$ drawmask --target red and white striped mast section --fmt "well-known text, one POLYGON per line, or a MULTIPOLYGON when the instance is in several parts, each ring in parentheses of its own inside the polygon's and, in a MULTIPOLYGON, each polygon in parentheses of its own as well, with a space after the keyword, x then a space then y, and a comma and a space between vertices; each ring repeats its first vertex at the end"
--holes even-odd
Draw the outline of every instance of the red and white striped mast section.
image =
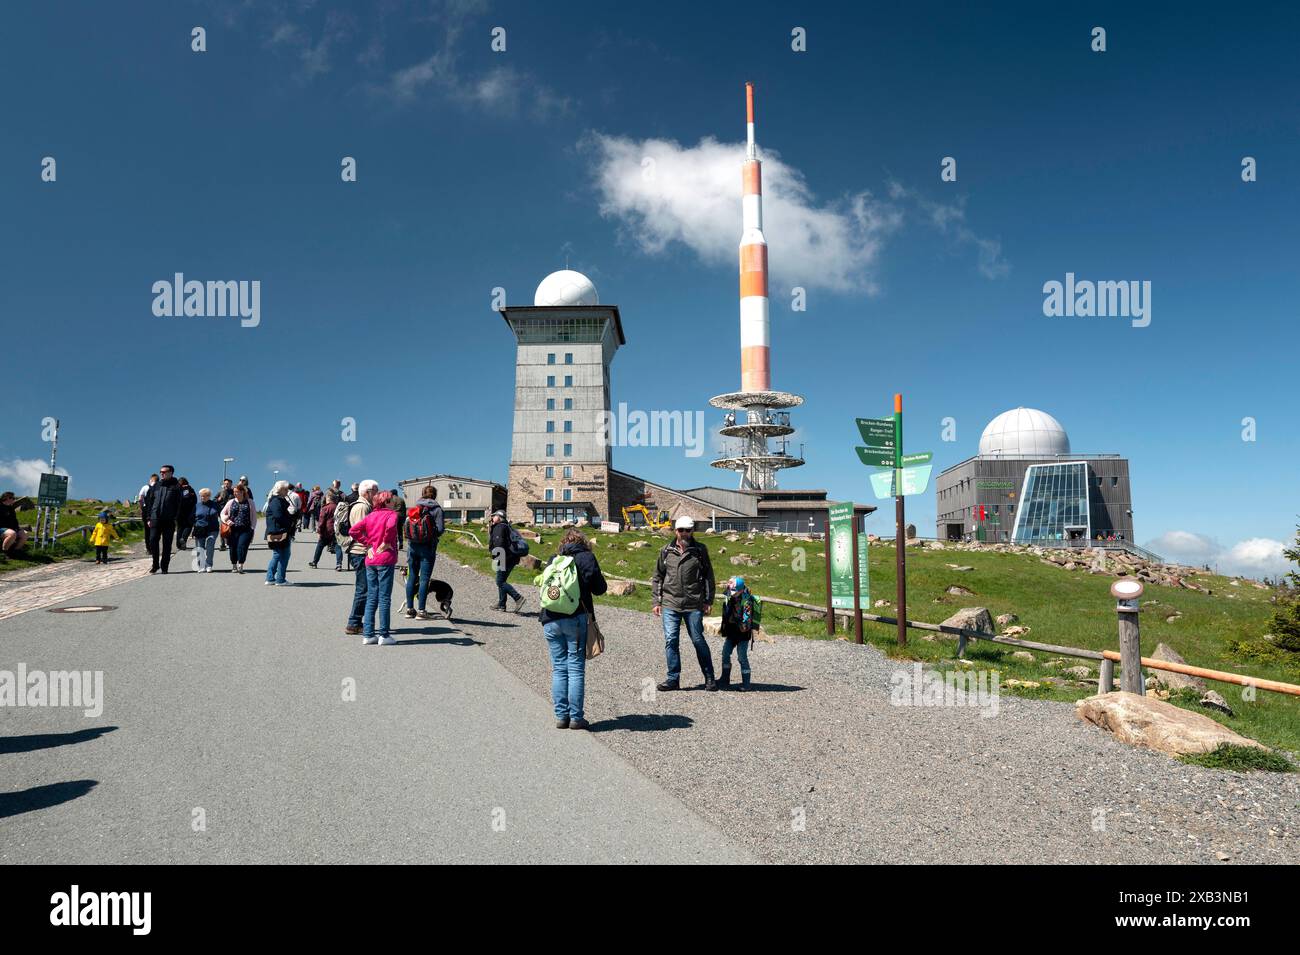
POLYGON ((783 438, 793 432, 786 409, 803 404, 802 396, 771 390, 770 332, 767 242, 763 234, 761 168, 756 149, 753 83, 746 83, 747 137, 746 158, 742 165, 742 233, 739 250, 741 343, 741 391, 711 398, 712 406, 730 410, 720 434, 743 439, 739 449, 725 451, 711 466, 739 472, 741 490, 770 490, 776 488, 776 471, 803 465, 803 459, 788 454, 784 446, 775 451, 768 448, 768 437, 783 438))

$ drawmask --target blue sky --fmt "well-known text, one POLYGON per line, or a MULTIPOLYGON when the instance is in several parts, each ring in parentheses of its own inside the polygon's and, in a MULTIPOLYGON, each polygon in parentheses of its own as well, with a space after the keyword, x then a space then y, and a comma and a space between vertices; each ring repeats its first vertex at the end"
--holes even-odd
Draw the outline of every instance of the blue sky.
MULTIPOLYGON (((307 484, 372 476, 384 483, 441 470, 504 480, 510 448, 514 340, 490 305, 493 288, 526 305, 539 279, 567 263, 593 277, 603 302, 620 305, 628 342, 613 363, 614 398, 635 409, 706 410, 708 396, 738 387, 737 246, 744 80, 756 82, 772 266, 773 385, 807 396, 795 418, 809 463, 786 482, 870 501, 852 418, 888 414, 893 392, 905 393, 908 451, 931 450, 940 469, 973 454, 986 421, 1017 405, 1042 408, 1064 423, 1075 451, 1120 451, 1131 458, 1137 538, 1174 554, 1256 572, 1275 569, 1275 544, 1294 535, 1300 453, 1296 421, 1298 136, 1295 7, 1263 4, 1236 18, 1193 4, 1007 4, 994 11, 953 4, 845 11, 832 4, 613 4, 319 3, 16 3, 7 5, 0 45, 4 130, 0 145, 0 316, 22 359, 6 357, 0 483, 20 487, 48 456, 40 419, 62 419, 59 459, 78 495, 127 496, 164 460, 199 484, 218 480, 223 455, 265 488, 275 467, 307 484), (261 281, 261 324, 243 329, 235 319, 155 317, 151 285, 173 276, 261 281), (1077 277, 1152 282, 1152 324, 1136 329, 1127 318, 1045 317, 1042 284, 1077 277), (641 159, 656 159, 659 191, 646 192, 641 159), (357 158, 358 182, 340 181, 341 157, 357 158), (957 182, 940 182, 942 157, 957 158, 957 182), (807 311, 790 310, 790 287, 807 289, 807 311), (207 52, 191 52, 192 27, 206 27, 207 52), (1242 182, 1242 157, 1257 159, 1258 181, 1242 182), (1092 27, 1106 28, 1106 53, 1090 50, 1092 27), (792 28, 807 29, 807 52, 791 51, 792 28), (57 160, 57 181, 40 181, 43 157, 57 160), (343 417, 357 419, 357 441, 341 441, 343 417), (956 419, 957 441, 940 440, 945 417, 956 419), (506 28, 506 52, 490 49, 496 26, 506 28), (1241 440, 1245 417, 1256 419, 1256 441, 1241 440)), ((616 467, 679 487, 735 481, 679 449, 616 448, 616 467)), ((909 517, 932 533, 933 495, 910 500, 909 517)))

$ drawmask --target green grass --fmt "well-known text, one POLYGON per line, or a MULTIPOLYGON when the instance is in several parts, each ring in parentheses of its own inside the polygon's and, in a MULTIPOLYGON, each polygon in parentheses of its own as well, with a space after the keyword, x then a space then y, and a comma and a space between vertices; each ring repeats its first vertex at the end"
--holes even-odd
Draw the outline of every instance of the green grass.
MULTIPOLYGON (((17 512, 20 525, 34 529, 21 553, 0 563, 0 574, 61 561, 82 559, 93 560, 94 548, 78 534, 65 537, 48 549, 36 546, 33 541, 34 531, 38 525, 39 511, 34 509, 17 512)), ((118 503, 89 500, 70 500, 60 512, 58 527, 60 532, 96 522, 101 511, 106 510, 120 519, 136 516, 137 508, 118 503)), ((132 527, 118 527, 121 538, 110 547, 110 555, 123 545, 129 545, 144 539, 144 529, 139 525, 132 527)))
POLYGON ((1231 770, 1239 772, 1262 771, 1285 773, 1296 771, 1297 767, 1279 753, 1257 748, 1224 743, 1209 753, 1186 755, 1179 758, 1182 762, 1207 768, 1231 770))
MULTIPOLYGON (((907 548, 908 617, 937 624, 964 606, 986 606, 994 616, 1014 612, 1029 630, 1022 639, 1092 650, 1118 649, 1115 602, 1108 592, 1112 577, 1046 565, 1032 555, 907 548), (952 597, 943 592, 953 583, 969 589, 975 596, 952 597), (975 568, 964 573, 948 568, 949 563, 975 568)), ((1248 581, 1232 587, 1230 578, 1204 573, 1192 578, 1213 594, 1149 585, 1142 599, 1142 653, 1150 656, 1162 640, 1173 647, 1191 664, 1300 684, 1300 655, 1280 650, 1262 639, 1269 629, 1274 591, 1256 589, 1248 581), (1182 615, 1174 623, 1165 620, 1176 612, 1182 615)), ((741 572, 756 593, 821 606, 825 604, 823 543, 773 535, 729 542, 720 534, 704 534, 718 580, 741 572), (742 552, 760 560, 758 567, 733 566, 728 559, 742 552)), ((1210 681, 1235 710, 1235 717, 1198 706, 1198 698, 1176 697, 1170 701, 1220 722, 1241 734, 1273 746, 1300 753, 1300 699, 1259 690, 1253 703, 1242 699, 1240 687, 1210 681)), ((1095 693, 1093 688, 1043 685, 1044 678, 1061 678, 1048 664, 1054 655, 1034 652, 1033 661, 1012 658, 1015 647, 972 640, 966 655, 976 666, 999 670, 1002 678, 1041 683, 1039 688, 1008 688, 1003 691, 1031 698, 1071 701, 1095 693)), ((592 531, 593 548, 606 574, 649 581, 658 551, 668 536, 645 531, 608 534, 592 531), (647 541, 644 548, 628 548, 635 541, 647 541)), ((955 666, 956 639, 922 640, 922 631, 909 630, 907 648, 898 650, 894 626, 864 621, 864 640, 898 659, 922 661, 941 670, 955 666)), ((891 606, 863 608, 892 617, 895 580, 893 546, 875 544, 869 554, 871 599, 890 599, 891 606)), ((767 603, 764 609, 764 628, 773 633, 827 639, 824 619, 797 620, 800 610, 767 603)), ((484 573, 490 572, 490 555, 449 533, 439 549, 484 573)), ((647 587, 628 597, 602 597, 601 603, 646 611, 651 607, 647 587)), ((561 533, 547 528, 531 553, 544 559, 555 551, 561 533)), ((1087 665, 1095 679, 1096 665, 1071 657, 1064 666, 1087 665)), ((469 528, 486 544, 486 528, 472 524, 469 528)), ((516 579, 531 579, 531 572, 516 571, 516 579)))

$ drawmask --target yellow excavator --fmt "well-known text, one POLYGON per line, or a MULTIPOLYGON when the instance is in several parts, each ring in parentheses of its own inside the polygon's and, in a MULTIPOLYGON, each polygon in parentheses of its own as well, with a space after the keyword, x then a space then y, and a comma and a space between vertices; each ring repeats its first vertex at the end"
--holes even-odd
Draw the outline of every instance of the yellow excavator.
POLYGON ((625 528, 636 529, 649 528, 655 530, 669 527, 671 523, 668 513, 660 510, 657 520, 644 505, 639 504, 621 509, 625 528))

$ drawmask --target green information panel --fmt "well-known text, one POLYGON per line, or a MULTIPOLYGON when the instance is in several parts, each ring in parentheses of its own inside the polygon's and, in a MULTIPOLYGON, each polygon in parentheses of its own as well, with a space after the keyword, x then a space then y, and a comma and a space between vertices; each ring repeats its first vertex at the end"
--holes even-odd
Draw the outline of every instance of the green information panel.
POLYGON ((864 609, 871 609, 871 604, 869 580, 869 562, 868 539, 866 533, 860 533, 858 537, 860 605, 864 609))
POLYGON ((40 477, 38 496, 38 507, 47 507, 62 508, 66 504, 68 487, 68 476, 44 473, 40 477))
MULTIPOLYGON (((928 487, 933 465, 912 466, 901 469, 903 497, 924 493, 928 487)), ((878 499, 882 499, 897 496, 895 480, 896 470, 875 472, 870 475, 873 492, 878 499)))
POLYGON ((854 505, 850 502, 829 506, 829 539, 827 543, 827 553, 831 569, 831 601, 834 608, 853 608, 853 594, 852 535, 854 531, 854 505))
POLYGON ((865 444, 880 447, 894 447, 894 423, 892 418, 882 419, 857 418, 856 423, 865 444))
POLYGON ((862 464, 867 466, 884 467, 893 467, 895 462, 893 448, 882 448, 857 446, 855 450, 862 464))

